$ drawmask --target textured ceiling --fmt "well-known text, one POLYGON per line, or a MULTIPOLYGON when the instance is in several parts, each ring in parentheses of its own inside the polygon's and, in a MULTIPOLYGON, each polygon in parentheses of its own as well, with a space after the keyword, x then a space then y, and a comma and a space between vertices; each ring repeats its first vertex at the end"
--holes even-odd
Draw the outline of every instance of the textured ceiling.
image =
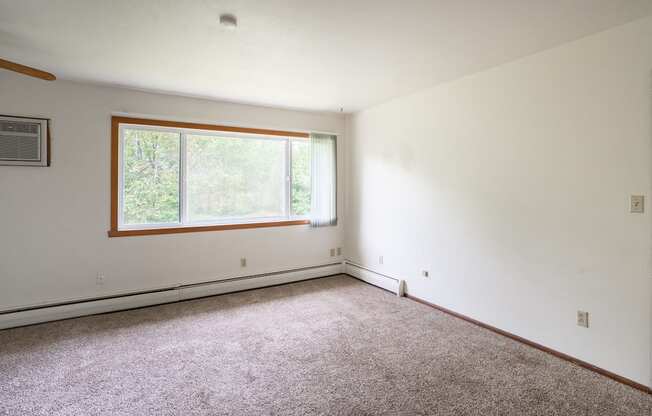
POLYGON ((447 81, 503 63, 651 14, 652 0, 425 0, 421 1, 349 0, 312 1, 306 0, 209 1, 205 0, 40 0, 0 0, 0 57, 47 70, 64 79, 87 81, 224 100, 303 109, 352 112, 416 90, 447 81), (236 13, 240 25, 235 31, 224 30, 217 21, 222 12, 236 13))

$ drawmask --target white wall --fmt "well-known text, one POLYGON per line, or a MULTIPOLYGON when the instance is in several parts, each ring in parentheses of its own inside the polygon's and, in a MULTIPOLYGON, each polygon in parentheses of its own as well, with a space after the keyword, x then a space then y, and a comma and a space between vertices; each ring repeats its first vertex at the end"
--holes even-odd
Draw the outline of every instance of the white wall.
POLYGON ((351 116, 348 122, 345 252, 348 259, 390 275, 407 279, 407 291, 416 296, 571 355, 647 385, 651 385, 652 295, 651 268, 652 234, 649 211, 638 215, 628 213, 628 194, 651 195, 652 163, 651 129, 652 123, 652 18, 647 18, 440 86, 394 100, 351 116), (576 310, 590 311, 590 329, 576 326, 576 310), (419 277, 422 268, 431 271, 430 279, 419 277), (384 255, 384 265, 378 264, 378 255, 384 255))
POLYGON ((0 70, 0 114, 48 117, 52 119, 52 166, 48 168, 0 166, 0 310, 24 306, 155 288, 184 283, 192 283, 330 263, 329 248, 341 246, 342 226, 317 229, 301 226, 120 238, 107 238, 110 219, 110 117, 112 112, 123 112, 189 121, 224 123, 245 126, 307 131, 344 132, 344 118, 339 115, 302 112, 223 103, 61 81, 48 83, 0 70), (99 271, 107 276, 104 286, 98 287, 95 280, 99 271), (239 260, 244 255, 248 260, 247 268, 240 268, 239 260))

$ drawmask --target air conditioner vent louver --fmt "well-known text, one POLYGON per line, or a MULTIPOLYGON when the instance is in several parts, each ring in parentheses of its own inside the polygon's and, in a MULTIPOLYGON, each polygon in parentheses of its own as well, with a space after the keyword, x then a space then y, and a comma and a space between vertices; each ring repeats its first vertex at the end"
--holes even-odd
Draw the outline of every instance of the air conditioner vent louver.
POLYGON ((47 128, 48 128, 47 120, 43 119, 35 119, 14 117, 0 116, 0 165, 11 165, 48 166, 48 148, 47 144, 48 136, 47 128))
POLYGON ((39 123, 29 122, 24 122, 0 121, 0 131, 5 132, 27 133, 30 134, 38 134, 39 130, 39 123))
POLYGON ((12 136, 13 135, 0 134, 0 159, 5 160, 15 160, 36 161, 40 161, 39 148, 39 141, 38 137, 12 136))

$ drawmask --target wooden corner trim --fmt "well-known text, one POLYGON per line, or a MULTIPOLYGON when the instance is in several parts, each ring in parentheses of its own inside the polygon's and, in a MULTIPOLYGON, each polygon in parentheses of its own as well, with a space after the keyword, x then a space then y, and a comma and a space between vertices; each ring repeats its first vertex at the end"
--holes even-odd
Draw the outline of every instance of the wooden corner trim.
POLYGON ((110 151, 111 155, 110 165, 111 163, 110 204, 111 217, 110 222, 111 231, 112 230, 118 231, 118 213, 119 175, 119 121, 117 117, 112 117, 111 122, 111 147, 110 151))
POLYGON ((414 301, 425 305, 493 332, 552 355, 563 360, 567 361, 623 384, 652 395, 652 388, 589 363, 519 336, 487 324, 451 310, 429 302, 415 296, 406 293, 405 297, 414 301))
POLYGON ((242 229, 264 228, 300 225, 306 225, 311 222, 308 220, 290 220, 286 221, 263 222, 255 223, 249 223, 231 224, 204 226, 193 226, 166 228, 145 229, 127 230, 118 230, 117 227, 108 231, 108 237, 123 237, 138 236, 153 235, 174 234, 213 231, 237 230, 242 229))
POLYGON ((253 128, 230 126, 203 123, 183 122, 132 117, 120 116, 112 116, 112 123, 122 124, 147 125, 162 127, 167 127, 191 129, 243 133, 265 135, 288 137, 309 138, 309 133, 288 131, 268 129, 253 128))

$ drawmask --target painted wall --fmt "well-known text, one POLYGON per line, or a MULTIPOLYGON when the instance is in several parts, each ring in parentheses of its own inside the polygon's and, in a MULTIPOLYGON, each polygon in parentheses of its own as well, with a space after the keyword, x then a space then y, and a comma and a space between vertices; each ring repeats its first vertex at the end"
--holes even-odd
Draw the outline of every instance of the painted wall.
POLYGON ((408 293, 571 355, 647 385, 651 385, 652 294, 650 201, 646 214, 628 213, 629 194, 650 195, 652 174, 652 18, 647 18, 443 85, 394 100, 351 116, 347 122, 347 185, 345 247, 347 259, 407 281, 408 293), (590 311, 590 329, 576 326, 576 310, 590 311), (430 278, 421 278, 421 270, 430 270, 430 278))
POLYGON ((48 117, 52 119, 52 166, 48 168, 0 166, 0 310, 10 308, 205 281, 331 263, 329 248, 341 246, 342 226, 314 229, 304 226, 109 239, 107 235, 110 219, 110 116, 114 111, 188 121, 224 123, 245 126, 293 130, 343 133, 344 119, 339 115, 302 112, 232 104, 61 81, 47 83, 0 70, 0 114, 48 117), (99 287, 95 281, 98 273, 105 274, 105 284, 99 287), (248 266, 241 269, 239 258, 247 256, 248 266))

